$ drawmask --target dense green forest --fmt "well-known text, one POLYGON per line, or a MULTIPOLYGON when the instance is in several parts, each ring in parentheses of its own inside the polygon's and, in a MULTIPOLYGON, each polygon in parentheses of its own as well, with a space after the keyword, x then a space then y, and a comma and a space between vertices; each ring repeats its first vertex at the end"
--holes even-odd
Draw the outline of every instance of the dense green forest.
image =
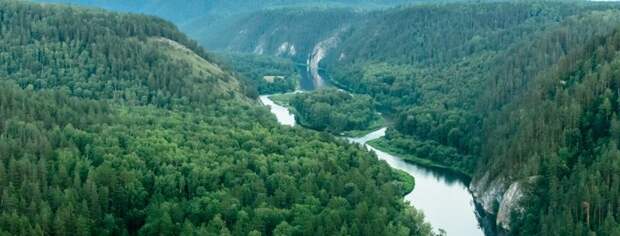
POLYGON ((355 93, 371 95, 377 102, 379 110, 391 113, 395 120, 395 128, 398 132, 388 132, 388 138, 405 152, 418 152, 422 145, 431 151, 422 151, 443 166, 457 166, 471 174, 475 173, 476 159, 484 143, 483 118, 517 96, 532 75, 553 64, 572 47, 580 45, 595 35, 608 33, 617 21, 614 14, 588 13, 615 7, 613 5, 589 4, 549 3, 491 3, 432 5, 396 8, 384 11, 365 12, 329 11, 318 9, 265 11, 254 13, 251 20, 240 20, 239 25, 228 32, 234 34, 243 30, 227 47, 232 50, 254 52, 260 46, 265 53, 278 54, 278 46, 291 43, 302 53, 291 57, 307 57, 317 43, 329 37, 337 37, 339 42, 322 64, 330 74, 330 78, 340 86, 355 93), (508 83, 496 80, 503 77, 512 78, 508 83), (255 39, 266 38, 270 40, 266 45, 255 39), (290 27, 291 22, 295 22, 296 27, 290 27), (445 151, 456 154, 444 155, 445 151))
MULTIPOLYGON (((62 194, 41 196, 42 207, 19 200, 4 201, 20 207, 5 214, 7 232, 16 233, 17 225, 51 232, 58 214, 77 216, 71 224, 76 226, 80 215, 91 225, 112 222, 114 235, 122 232, 147 234, 186 231, 243 234, 253 231, 265 234, 345 234, 357 235, 428 234, 428 225, 421 225, 421 216, 397 199, 403 185, 395 174, 361 150, 342 144, 325 134, 278 128, 264 111, 255 107, 250 99, 260 92, 290 91, 287 78, 271 85, 262 80, 266 74, 292 72, 289 62, 268 57, 226 56, 218 60, 240 72, 229 73, 167 23, 150 17, 96 13, 115 20, 100 22, 93 12, 54 8, 68 18, 10 17, 42 9, 24 6, 21 11, 7 11, 0 19, 9 23, 3 30, 0 76, 12 81, 2 86, 16 96, 39 98, 41 102, 75 101, 72 106, 52 103, 43 107, 61 107, 68 113, 81 107, 94 108, 74 119, 45 120, 65 113, 34 109, 0 128, 20 134, 9 136, 15 144, 4 148, 29 158, 8 157, 2 164, 6 174, 33 173, 16 183, 5 181, 7 199, 25 194, 31 188, 57 189, 62 194), (111 173, 144 188, 139 203, 119 203, 131 212, 109 206, 100 218, 91 218, 90 200, 78 188, 105 163, 120 171, 111 173), (47 136, 70 125, 91 138, 69 139, 68 143, 34 139, 39 136, 19 133, 21 124, 47 136), (191 191, 195 162, 211 165, 203 183, 211 184, 215 175, 219 184, 203 191, 191 191), (61 171, 58 149, 84 159, 86 167, 64 166, 70 182, 52 181, 61 171), (191 209, 200 209, 199 192, 207 195, 206 205, 237 206, 234 210, 209 208, 207 216, 194 216, 191 209), (33 187, 24 185, 42 174, 31 167, 43 157, 46 177, 33 187), (182 158, 139 139, 161 136, 157 143, 170 145, 182 158), (130 160, 95 156, 89 148, 108 150, 112 155, 131 155, 130 160), (195 131, 203 126, 222 131, 211 141, 195 131), (109 129, 128 131, 118 140, 116 135, 98 136, 109 129), (202 150, 218 158, 214 165, 210 158, 190 158, 202 150), (69 211, 56 204, 61 196, 73 202, 69 211), (250 195, 237 185, 259 183, 250 195), (143 143, 150 152, 140 152, 127 142, 143 143), (285 181, 291 192, 279 193, 273 189, 285 181), (162 189, 161 183, 175 183, 183 190, 162 189), (151 155, 166 168, 143 161, 151 155), (93 20, 87 24, 66 24, 86 17, 93 20), (37 218, 39 209, 49 209, 49 217, 37 218), (263 166, 254 163, 257 152, 265 162, 263 166), (34 147, 29 153, 10 147, 34 147), (103 27, 89 31, 84 28, 93 24, 103 27), (18 122, 33 114, 40 118, 18 122), (247 167, 231 172, 240 162, 247 167), (10 171, 12 166, 32 171, 10 171), (313 185, 305 190, 308 177, 313 185), (239 223, 242 219, 252 219, 251 223, 239 223), (255 197, 248 203, 244 194, 255 197), (151 134, 149 130, 161 132, 159 136, 151 134)), ((528 182, 526 196, 512 215, 511 235, 620 235, 620 81, 620 33, 620 5, 574 1, 503 1, 413 5, 379 10, 325 7, 363 3, 357 0, 310 4, 306 1, 261 1, 244 6, 267 10, 250 12, 235 1, 193 1, 186 4, 190 9, 178 9, 157 1, 137 1, 132 5, 119 5, 113 1, 69 1, 108 8, 161 15, 176 22, 204 45, 223 50, 270 55, 305 61, 321 42, 331 41, 321 65, 329 73, 331 82, 355 94, 369 95, 353 99, 343 92, 329 91, 298 95, 291 103, 307 127, 334 132, 365 125, 376 109, 395 119, 385 138, 374 143, 415 162, 457 170, 478 179, 503 180, 507 183, 528 182), (206 9, 216 9, 224 15, 210 15, 206 9), (361 112, 351 117, 343 107, 361 112), (176 13, 194 15, 182 19, 176 13)), ((127 194, 103 178, 90 177, 109 194, 127 194)), ((364 2, 364 6, 385 6, 395 2, 364 2)), ((24 110, 26 100, 12 106, 24 110)))
POLYGON ((294 109, 298 123, 309 128, 321 131, 327 131, 334 134, 341 134, 347 131, 362 131, 381 127, 381 117, 374 108, 374 103, 370 96, 366 95, 353 95, 343 91, 334 89, 322 89, 314 92, 304 93, 299 93, 288 95, 287 104, 294 109))
MULTIPOLYGON (((462 154, 479 155, 484 142, 482 130, 483 119, 489 112, 497 110, 500 105, 488 106, 489 101, 510 100, 509 96, 517 96, 517 90, 526 83, 530 76, 552 64, 570 47, 582 43, 594 34, 610 32, 612 23, 618 22, 616 17, 602 20, 606 16, 588 15, 591 7, 552 3, 527 4, 519 3, 457 5, 452 7, 431 6, 392 10, 384 13, 391 17, 382 17, 353 32, 351 38, 344 40, 343 47, 334 53, 332 66, 326 62, 333 73, 333 79, 353 91, 372 95, 384 109, 392 110, 396 117, 395 128, 400 134, 388 136, 396 141, 402 137, 412 140, 419 139, 424 142, 431 140, 438 144, 455 148, 462 154), (413 30, 388 31, 377 34, 373 37, 363 37, 378 29, 392 30, 402 28, 409 24, 413 30), (419 40, 404 44, 400 42, 404 39, 419 38, 419 40), (560 39, 562 32, 567 40, 562 46, 560 39), (341 61, 334 58, 339 54, 346 55, 341 61), (499 78, 507 78, 501 83, 492 83, 499 78), (549 54, 536 54, 543 48, 549 54), (588 26, 593 22, 597 22, 595 27, 588 26), (531 42, 541 42, 532 47, 531 42), (519 52, 524 56, 513 56, 519 52), (555 42, 560 46, 557 52, 555 42), (399 27, 386 27, 395 24, 399 27), (449 38, 442 35, 454 35, 449 38)), ((469 158, 463 158, 463 166, 469 166, 472 173, 476 162, 469 158)), ((451 165, 451 160, 444 164, 451 165)))
POLYGON ((539 76, 527 86, 526 92, 506 106, 495 118, 489 140, 493 147, 489 148, 498 158, 486 158, 487 166, 509 166, 521 176, 542 176, 530 190, 534 194, 526 200, 526 214, 519 216, 516 229, 518 234, 563 235, 571 234, 584 235, 595 233, 599 235, 615 235, 620 234, 620 156, 618 145, 620 141, 620 120, 618 120, 618 104, 620 96, 620 71, 618 53, 620 49, 620 28, 616 28, 611 34, 593 38, 578 49, 567 54, 552 68, 539 76))
POLYGON ((423 223, 423 216, 403 202, 401 176, 365 150, 317 132, 280 127, 266 110, 244 95, 240 84, 234 76, 216 64, 197 46, 167 22, 151 17, 3 0, 0 4, 0 79, 0 234, 7 235, 429 235, 431 226, 423 223))
MULTIPOLYGON (((383 11, 357 12, 357 20, 345 20, 347 27, 335 26, 327 37, 337 36, 339 41, 322 63, 336 83, 349 91, 372 96, 379 109, 395 117, 394 126, 378 144, 397 153, 409 154, 413 159, 431 160, 433 164, 464 172, 476 178, 488 174, 491 178, 515 181, 532 178, 536 180, 524 202, 527 207, 522 214, 515 214, 513 233, 523 235, 582 235, 586 234, 611 235, 618 234, 620 211, 618 199, 619 157, 617 153, 617 108, 618 94, 614 72, 617 32, 620 28, 620 13, 616 4, 597 3, 523 2, 500 2, 403 7, 383 11)), ((279 45, 287 36, 282 35, 273 45, 279 45)), ((278 25, 278 22, 263 22, 267 25, 278 25)), ((312 45, 326 39, 318 38, 312 45)), ((311 35, 311 27, 305 33, 311 35)))
MULTIPOLYGON (((407 48, 396 39, 416 37, 404 35, 417 29, 384 34, 391 36, 381 39, 365 38, 367 42, 381 42, 335 53, 347 55, 351 62, 343 61, 334 63, 335 78, 360 93, 377 94, 371 88, 386 86, 400 88, 396 83, 399 77, 414 84, 411 101, 402 101, 406 95, 388 90, 373 96, 379 103, 395 109, 397 117, 394 130, 388 132, 387 141, 390 146, 449 167, 467 171, 475 176, 489 173, 492 178, 508 177, 513 182, 539 175, 523 204, 526 208, 523 214, 515 214, 511 233, 519 235, 616 235, 620 229, 620 188, 620 164, 613 125, 617 110, 618 92, 613 71, 618 39, 616 33, 620 24, 620 12, 612 10, 616 5, 523 4, 501 3, 430 11, 423 8, 399 11, 395 21, 385 21, 387 25, 406 24, 407 11, 427 11, 431 14, 447 11, 450 17, 427 33, 417 33, 421 44, 407 48), (378 61, 392 68, 381 73, 367 68, 378 61), (346 65, 359 65, 361 69, 352 68, 346 65), (351 72, 338 72, 341 67, 351 72), (368 48, 366 56, 360 48, 368 48), (347 52, 357 53, 349 57, 347 52)), ((359 37, 344 42, 363 42, 363 33, 359 37)), ((429 24, 422 23, 418 28, 425 29, 429 24)), ((418 12, 416 16, 434 18, 418 12)), ((342 44, 353 47, 351 43, 342 44)))
POLYGON ((266 9, 316 7, 325 8, 340 8, 373 9, 384 8, 404 4, 417 4, 445 2, 458 2, 467 0, 262 0, 258 1, 236 0, 184 0, 182 5, 172 1, 150 0, 134 0, 130 1, 118 0, 33 0, 37 2, 65 3, 106 8, 112 10, 147 14, 159 16, 175 23, 185 32, 205 46, 212 49, 221 49, 223 37, 222 33, 231 32, 230 26, 234 26, 231 22, 239 23, 239 19, 245 18, 256 11, 266 9))
POLYGON ((290 60, 272 56, 266 56, 251 54, 222 53, 214 55, 215 59, 236 73, 238 78, 240 78, 245 86, 247 95, 252 98, 256 98, 260 94, 271 94, 291 92, 295 90, 300 80, 300 76, 295 64, 290 60))

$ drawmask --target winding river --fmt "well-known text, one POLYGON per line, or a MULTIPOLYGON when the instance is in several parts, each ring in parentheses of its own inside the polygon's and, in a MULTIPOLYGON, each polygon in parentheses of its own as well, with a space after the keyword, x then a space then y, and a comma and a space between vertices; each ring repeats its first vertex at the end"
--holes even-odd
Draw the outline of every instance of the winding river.
MULTIPOLYGON (((410 193, 405 196, 405 200, 415 207, 415 208, 424 212, 426 220, 432 225, 436 232, 445 231, 447 235, 468 236, 483 235, 485 234, 479 223, 478 217, 473 199, 467 188, 466 180, 460 178, 441 171, 434 170, 406 162, 398 157, 379 150, 367 144, 368 142, 385 136, 386 128, 383 128, 360 138, 348 138, 353 143, 363 145, 370 150, 376 153, 379 159, 386 161, 392 168, 404 171, 415 177, 415 189, 410 193)), ((276 117, 279 123, 283 125, 291 126, 295 126, 295 117, 287 108, 277 105, 267 96, 261 96, 260 99, 263 104, 269 107, 271 111, 276 117)))

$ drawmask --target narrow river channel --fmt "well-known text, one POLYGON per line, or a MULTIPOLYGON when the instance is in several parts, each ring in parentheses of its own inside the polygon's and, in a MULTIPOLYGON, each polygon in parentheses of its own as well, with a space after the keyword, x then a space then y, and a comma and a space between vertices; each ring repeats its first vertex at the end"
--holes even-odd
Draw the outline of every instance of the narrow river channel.
MULTIPOLYGON (((430 169, 403 161, 401 158, 381 151, 367 144, 368 142, 385 136, 386 128, 383 128, 360 138, 350 138, 349 141, 362 145, 370 150, 375 152, 378 158, 387 162, 392 168, 404 171, 415 177, 415 187, 413 191, 405 196, 405 200, 419 210, 423 211, 428 222, 432 225, 437 233, 440 229, 444 231, 449 235, 464 236, 469 236, 484 235, 484 231, 480 226, 472 196, 468 191, 466 181, 456 176, 440 171, 430 169)), ((276 117, 279 123, 283 125, 291 126, 295 126, 295 117, 288 109, 275 103, 267 96, 261 96, 260 99, 263 104, 269 107, 271 111, 276 117)))

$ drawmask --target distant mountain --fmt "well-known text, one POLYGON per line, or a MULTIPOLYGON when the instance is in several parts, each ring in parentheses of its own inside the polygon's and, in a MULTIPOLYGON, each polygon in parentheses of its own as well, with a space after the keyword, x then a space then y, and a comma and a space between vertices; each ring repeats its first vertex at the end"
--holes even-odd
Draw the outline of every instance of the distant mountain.
MULTIPOLYGON (((260 9, 283 7, 306 6, 335 6, 361 8, 370 8, 392 6, 405 4, 424 3, 437 3, 438 1, 428 0, 253 0, 249 1, 245 0, 187 0, 180 3, 175 1, 159 0, 137 0, 133 1, 113 0, 37 0, 40 2, 50 2, 75 4, 100 7, 123 11, 139 12, 157 15, 170 19, 176 22, 185 19, 205 16, 206 15, 217 15, 236 14, 244 12, 262 10, 260 9)), ((447 1, 439 1, 440 2, 449 2, 447 1)))
POLYGON ((118 11, 141 13, 158 16, 171 21, 178 25, 182 30, 205 46, 211 49, 213 40, 211 36, 223 28, 226 23, 238 19, 241 15, 252 12, 268 9, 290 7, 342 7, 362 9, 372 9, 389 7, 398 5, 409 4, 450 2, 465 1, 463 0, 442 0, 438 1, 432 0, 249 0, 186 0, 181 3, 176 1, 160 0, 137 0, 133 1, 115 0, 33 0, 36 2, 73 4, 86 6, 97 7, 118 11))

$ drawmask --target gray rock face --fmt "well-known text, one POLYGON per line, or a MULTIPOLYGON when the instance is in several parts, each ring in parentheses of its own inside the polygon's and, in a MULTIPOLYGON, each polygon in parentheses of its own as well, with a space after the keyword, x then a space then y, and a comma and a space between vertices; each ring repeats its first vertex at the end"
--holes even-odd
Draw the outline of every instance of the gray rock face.
POLYGON ((504 178, 500 178, 490 179, 488 172, 481 177, 472 181, 469 188, 473 195, 475 201, 482 206, 485 211, 490 214, 495 215, 498 210, 498 207, 502 200, 503 195, 507 188, 507 182, 504 178))
POLYGON ((520 201, 524 196, 523 189, 523 183, 519 182, 515 182, 510 185, 507 191, 503 194, 502 198, 497 215, 496 224, 500 227, 510 232, 510 227, 511 221, 510 216, 513 211, 521 212, 525 211, 523 207, 519 205, 520 201))
POLYGON ((319 68, 321 61, 327 57, 328 51, 332 49, 337 47, 340 42, 340 33, 345 30, 342 29, 334 34, 328 38, 320 42, 314 47, 313 51, 308 60, 308 68, 313 78, 315 83, 315 87, 321 87, 324 85, 324 81, 319 72, 319 68))
POLYGON ((491 179, 488 173, 486 173, 480 178, 474 179, 471 183, 469 188, 473 195, 476 202, 481 205, 486 213, 496 216, 496 225, 500 227, 503 231, 510 231, 511 220, 510 217, 513 212, 523 212, 524 208, 520 206, 520 202, 525 196, 524 190, 527 185, 533 183, 538 177, 531 177, 524 180, 516 181, 511 181, 504 177, 500 177, 491 179))

